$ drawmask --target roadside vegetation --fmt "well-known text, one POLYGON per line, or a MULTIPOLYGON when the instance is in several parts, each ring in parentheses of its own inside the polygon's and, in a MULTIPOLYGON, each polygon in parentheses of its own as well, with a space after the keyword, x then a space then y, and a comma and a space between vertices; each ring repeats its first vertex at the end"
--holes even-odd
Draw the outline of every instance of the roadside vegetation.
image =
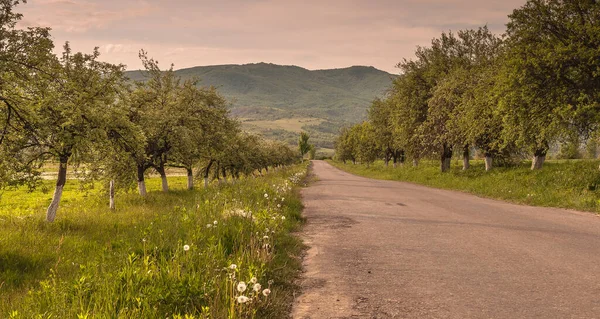
POLYGON ((600 60, 592 57, 600 57, 600 3, 592 1, 530 1, 511 13, 504 36, 495 35, 485 26, 475 29, 443 33, 428 46, 417 48, 414 60, 403 59, 398 65, 401 75, 395 79, 386 97, 372 102, 367 121, 342 129, 336 141, 335 165, 354 174, 372 177, 413 182, 435 187, 461 190, 484 196, 534 205, 563 207, 599 212, 599 198, 597 187, 600 177, 597 158, 600 122, 600 60), (546 163, 547 157, 557 159, 590 159, 584 160, 546 163))
POLYGON ((120 205, 116 211, 109 210, 102 189, 79 190, 77 181, 70 181, 71 187, 66 189, 61 218, 54 223, 46 223, 39 212, 51 200, 49 195, 40 190, 30 193, 23 188, 3 192, 0 212, 0 318, 281 318, 287 315, 293 296, 293 280, 301 267, 300 256, 303 246, 299 239, 290 234, 301 224, 301 204, 297 187, 305 177, 307 163, 271 171, 263 177, 241 179, 234 182, 219 183, 197 190, 186 190, 186 177, 168 178, 175 190, 163 194, 160 179, 149 179, 147 198, 131 193, 118 194, 120 205))
POLYGON ((445 173, 440 172, 438 161, 428 160, 420 163, 418 168, 410 166, 398 167, 386 166, 383 161, 377 161, 368 166, 357 164, 329 161, 333 165, 345 171, 361 176, 387 180, 404 181, 438 188, 462 191, 489 198, 505 200, 517 203, 536 206, 557 207, 600 213, 600 172, 598 168, 599 160, 549 160, 543 170, 530 170, 531 162, 526 161, 509 167, 498 167, 486 173, 484 160, 475 160, 471 162, 472 167, 468 170, 463 170, 458 164, 445 173))
MULTIPOLYGON (((530 157, 532 170, 542 169, 547 156, 551 151, 563 158, 578 158, 585 147, 590 158, 596 158, 600 120, 600 44, 600 3, 593 1, 530 0, 510 14, 505 35, 494 35, 486 26, 476 29, 442 33, 440 37, 433 39, 430 46, 418 47, 413 60, 404 59, 397 65, 402 74, 395 79, 386 98, 374 101, 369 111, 368 120, 342 130, 336 142, 336 158, 341 161, 359 162, 368 164, 380 159, 397 165, 406 161, 417 167, 421 160, 438 160, 440 172, 451 171, 452 158, 460 158, 462 169, 469 170, 474 155, 485 160, 485 170, 521 162, 524 157, 530 157)), ((586 170, 580 171, 573 174, 585 174, 586 170)), ((548 191, 555 186, 548 184, 548 191)))
POLYGON ((49 28, 37 27, 22 29, 17 26, 22 17, 16 10, 22 0, 0 0, 0 318, 278 318, 286 316, 292 297, 292 281, 300 265, 297 257, 303 245, 289 233, 299 226, 301 205, 296 188, 307 171, 299 153, 288 145, 243 132, 240 123, 229 116, 228 103, 214 87, 201 87, 197 78, 180 79, 171 67, 165 70, 143 50, 138 54, 145 70, 142 78, 135 82, 125 76, 125 66, 101 62, 98 48, 89 53, 73 52, 69 43, 64 43, 62 55, 56 55, 49 28), (184 173, 183 177, 167 176, 173 169, 184 173))

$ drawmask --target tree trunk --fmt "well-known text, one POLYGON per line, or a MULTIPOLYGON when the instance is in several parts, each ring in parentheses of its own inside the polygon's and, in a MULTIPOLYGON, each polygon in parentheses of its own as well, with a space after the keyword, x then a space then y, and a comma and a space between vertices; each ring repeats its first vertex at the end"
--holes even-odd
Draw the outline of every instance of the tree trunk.
POLYGON ((64 186, 66 183, 67 168, 67 164, 69 156, 60 156, 60 163, 59 168, 58 177, 54 194, 51 203, 47 209, 46 216, 46 220, 49 222, 53 222, 55 219, 64 188, 64 186))
POLYGON ((226 169, 224 166, 221 171, 223 179, 223 182, 226 183, 227 183, 227 176, 226 169))
POLYGON ((145 177, 144 175, 145 171, 145 167, 143 166, 138 165, 137 169, 138 185, 138 190, 140 195, 145 197, 147 194, 145 183, 145 177))
POLYGON ((546 156, 547 150, 545 149, 539 149, 534 152, 534 157, 532 163, 531 170, 537 170, 541 169, 544 163, 546 156))
POLYGON ((111 180, 109 184, 109 206, 111 210, 115 210, 116 209, 115 202, 115 181, 113 180, 111 180))
POLYGON ((449 168, 450 170, 450 163, 452 155, 452 147, 445 145, 443 145, 443 150, 440 159, 440 164, 441 172, 446 172, 449 168))
POLYGON ((419 165, 419 160, 415 158, 415 159, 412 160, 413 167, 418 167, 419 165))
POLYGON ((204 187, 207 188, 208 188, 209 184, 208 182, 210 169, 214 162, 212 159, 207 166, 205 170, 204 177, 204 187))
POLYGON ((492 169, 493 159, 491 155, 490 154, 486 154, 485 157, 485 169, 486 171, 490 171, 492 169))
POLYGON ((194 188, 194 184, 193 171, 191 168, 187 168, 187 188, 188 190, 192 190, 194 188))
POLYGON ((465 145, 463 149, 463 170, 468 170, 470 167, 470 158, 469 149, 469 145, 465 145))
POLYGON ((162 190, 163 192, 167 192, 169 191, 168 182, 164 166, 162 165, 156 168, 156 169, 160 175, 162 183, 162 190))

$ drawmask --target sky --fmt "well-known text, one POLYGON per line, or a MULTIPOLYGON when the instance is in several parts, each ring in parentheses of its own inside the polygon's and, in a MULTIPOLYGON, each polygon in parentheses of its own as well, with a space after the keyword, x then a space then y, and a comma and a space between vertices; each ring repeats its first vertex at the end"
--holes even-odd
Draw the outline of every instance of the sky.
POLYGON ((417 46, 426 46, 443 32, 475 28, 486 25, 495 33, 503 34, 510 12, 524 4, 525 0, 264 0, 30 0, 16 8, 24 15, 20 27, 41 26, 51 27, 58 54, 65 41, 69 41, 74 51, 91 52, 94 47, 99 47, 102 61, 126 64, 128 71, 142 68, 137 54, 142 48, 165 69, 173 63, 176 69, 207 65, 238 64, 265 62, 286 65, 296 65, 310 69, 342 68, 357 65, 371 66, 396 74, 400 71, 395 67, 403 58, 412 59, 417 46))

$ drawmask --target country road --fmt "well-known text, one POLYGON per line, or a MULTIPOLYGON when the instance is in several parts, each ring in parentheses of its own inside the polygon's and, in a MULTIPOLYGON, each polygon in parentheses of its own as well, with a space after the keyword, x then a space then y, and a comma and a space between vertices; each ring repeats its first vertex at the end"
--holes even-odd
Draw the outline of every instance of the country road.
POLYGON ((305 272, 301 284, 304 293, 297 297, 293 310, 293 319, 344 318, 600 318, 600 218, 593 214, 548 208, 521 206, 451 191, 439 190, 406 183, 368 179, 345 173, 322 161, 313 161, 313 171, 318 180, 302 192, 307 223, 302 236, 310 247, 305 262, 305 272))

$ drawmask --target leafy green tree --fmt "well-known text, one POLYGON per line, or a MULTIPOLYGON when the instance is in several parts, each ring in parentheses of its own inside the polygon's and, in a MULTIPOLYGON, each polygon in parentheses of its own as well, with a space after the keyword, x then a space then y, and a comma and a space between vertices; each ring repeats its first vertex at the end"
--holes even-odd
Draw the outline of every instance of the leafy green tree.
POLYGON ((43 163, 49 160, 56 160, 59 164, 58 178, 52 202, 48 208, 46 220, 52 222, 55 218, 67 177, 67 168, 69 164, 76 165, 83 163, 94 154, 106 147, 108 126, 112 121, 112 108, 116 106, 117 93, 123 84, 123 67, 97 61, 99 53, 96 49, 92 54, 72 53, 67 42, 62 58, 49 60, 43 72, 37 72, 30 80, 24 90, 21 115, 25 124, 22 128, 20 139, 13 148, 28 163, 43 163))
POLYGON ((188 80, 179 88, 178 99, 174 106, 173 112, 183 115, 175 125, 177 138, 172 141, 173 146, 167 165, 186 169, 188 181, 188 190, 193 188, 194 175, 193 171, 199 162, 208 155, 216 143, 221 143, 222 130, 229 127, 228 111, 226 107, 226 100, 220 96, 214 87, 208 88, 198 88, 198 80, 188 80))
POLYGON ((146 70, 147 79, 143 82, 138 82, 130 100, 131 104, 129 119, 141 128, 146 139, 143 153, 136 153, 130 154, 136 163, 139 195, 146 196, 145 177, 146 171, 152 167, 161 177, 162 183, 162 189, 165 193, 169 190, 166 172, 168 159, 175 142, 181 138, 179 127, 181 122, 186 115, 177 106, 180 90, 180 80, 173 71, 173 66, 167 71, 162 72, 156 61, 148 57, 142 49, 140 53, 140 58, 146 70))
POLYGON ((39 179, 39 169, 43 162, 28 159, 26 152, 20 152, 22 142, 26 137, 27 130, 32 128, 33 123, 29 122, 28 116, 29 96, 26 92, 30 82, 35 80, 43 74, 48 74, 48 61, 56 58, 52 53, 54 46, 49 34, 49 29, 36 27, 24 30, 15 28, 22 15, 15 12, 13 8, 25 1, 5 0, 0 0, 0 188, 11 185, 28 184, 31 188, 35 187, 39 179))
POLYGON ((309 134, 305 132, 301 132, 298 143, 298 147, 301 155, 304 159, 305 156, 310 150, 312 146, 309 142, 309 138, 310 138, 309 134))
POLYGON ((500 105, 505 122, 503 133, 507 140, 512 139, 519 145, 531 149, 534 155, 531 169, 540 169, 544 162, 550 143, 572 130, 580 134, 596 130, 599 122, 600 78, 598 71, 600 64, 600 33, 597 28, 600 17, 600 3, 593 1, 530 0, 522 7, 514 10, 507 25, 508 47, 507 55, 499 87, 502 97, 500 105))

